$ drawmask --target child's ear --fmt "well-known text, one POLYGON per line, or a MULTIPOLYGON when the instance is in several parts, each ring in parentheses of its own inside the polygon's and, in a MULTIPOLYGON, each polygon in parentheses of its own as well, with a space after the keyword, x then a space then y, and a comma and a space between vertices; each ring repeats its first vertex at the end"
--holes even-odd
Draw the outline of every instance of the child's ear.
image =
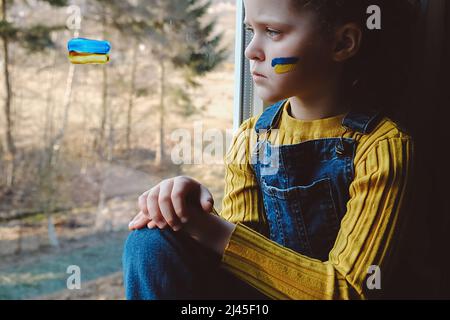
POLYGON ((336 30, 335 37, 335 42, 333 54, 333 60, 337 62, 342 62, 356 55, 360 48, 361 43, 362 33, 361 28, 357 24, 353 23, 349 23, 340 27, 336 30))

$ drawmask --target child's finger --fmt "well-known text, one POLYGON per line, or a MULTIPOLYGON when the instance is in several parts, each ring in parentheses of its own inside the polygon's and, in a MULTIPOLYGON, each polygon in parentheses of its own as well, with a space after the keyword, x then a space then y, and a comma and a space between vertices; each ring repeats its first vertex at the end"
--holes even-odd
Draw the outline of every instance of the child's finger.
POLYGON ((155 222, 154 221, 150 221, 147 225, 148 228, 151 229, 155 228, 156 226, 155 222))
POLYGON ((147 199, 148 195, 152 189, 150 189, 142 194, 138 199, 138 205, 140 210, 144 213, 148 213, 147 206, 147 199))
POLYGON ((159 192, 160 194, 160 189, 159 185, 152 189, 151 189, 146 201, 147 201, 148 216, 149 220, 154 221, 156 225, 158 228, 163 229, 167 226, 167 224, 163 216, 162 216, 158 202, 159 192))
POLYGON ((141 212, 133 219, 133 220, 129 225, 129 229, 134 230, 143 228, 150 220, 146 215, 141 212))
POLYGON ((172 197, 173 179, 163 181, 160 185, 160 189, 158 201, 160 211, 162 215, 167 223, 174 231, 178 231, 181 227, 180 222, 177 216, 173 207, 172 201, 172 197))
POLYGON ((142 212, 141 210, 138 214, 133 217, 129 223, 129 225, 128 225, 130 230, 131 230, 133 225, 134 225, 135 221, 136 221, 142 216, 142 212))
POLYGON ((206 213, 210 213, 211 212, 214 205, 214 201, 212 195, 208 189, 202 185, 200 185, 200 203, 202 208, 206 213))
POLYGON ((192 182, 184 177, 178 177, 174 179, 174 181, 171 196, 173 208, 180 221, 185 224, 188 220, 188 212, 185 199, 186 195, 190 190, 192 182))

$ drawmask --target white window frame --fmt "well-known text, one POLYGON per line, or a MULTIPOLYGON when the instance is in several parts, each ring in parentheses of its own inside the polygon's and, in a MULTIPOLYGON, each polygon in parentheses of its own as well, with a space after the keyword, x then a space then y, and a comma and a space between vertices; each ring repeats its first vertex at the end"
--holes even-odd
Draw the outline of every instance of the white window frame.
POLYGON ((249 118, 260 114, 264 108, 264 103, 255 93, 253 81, 250 69, 249 60, 245 58, 245 50, 251 39, 251 34, 246 31, 243 23, 245 15, 243 0, 236 0, 236 26, 235 49, 235 85, 234 100, 233 129, 237 130, 242 123, 249 118))

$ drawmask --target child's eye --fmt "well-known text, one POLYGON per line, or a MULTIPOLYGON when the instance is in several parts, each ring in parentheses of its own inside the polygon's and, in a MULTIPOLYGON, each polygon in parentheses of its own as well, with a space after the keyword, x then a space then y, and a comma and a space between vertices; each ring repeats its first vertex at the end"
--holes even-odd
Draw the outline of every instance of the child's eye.
POLYGON ((274 37, 280 34, 280 32, 269 28, 267 28, 266 31, 269 36, 274 37))
POLYGON ((254 31, 253 30, 251 27, 246 27, 245 30, 253 34, 254 31))

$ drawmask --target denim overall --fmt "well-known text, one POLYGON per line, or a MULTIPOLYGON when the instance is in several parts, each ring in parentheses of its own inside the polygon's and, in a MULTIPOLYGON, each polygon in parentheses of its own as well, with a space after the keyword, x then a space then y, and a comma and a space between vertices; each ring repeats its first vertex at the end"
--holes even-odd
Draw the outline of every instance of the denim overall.
MULTIPOLYGON (((257 141, 251 160, 259 185, 269 226, 270 239, 284 246, 302 254, 323 261, 328 260, 328 255, 332 248, 340 228, 340 223, 346 212, 346 205, 349 199, 349 187, 354 178, 354 160, 357 142, 355 139, 339 137, 305 141, 299 144, 274 146, 265 138, 272 130, 277 128, 286 99, 268 107, 256 123, 257 141)), ((379 123, 380 113, 373 110, 351 111, 344 117, 342 124, 346 130, 352 130, 362 134, 368 134, 379 123)))

